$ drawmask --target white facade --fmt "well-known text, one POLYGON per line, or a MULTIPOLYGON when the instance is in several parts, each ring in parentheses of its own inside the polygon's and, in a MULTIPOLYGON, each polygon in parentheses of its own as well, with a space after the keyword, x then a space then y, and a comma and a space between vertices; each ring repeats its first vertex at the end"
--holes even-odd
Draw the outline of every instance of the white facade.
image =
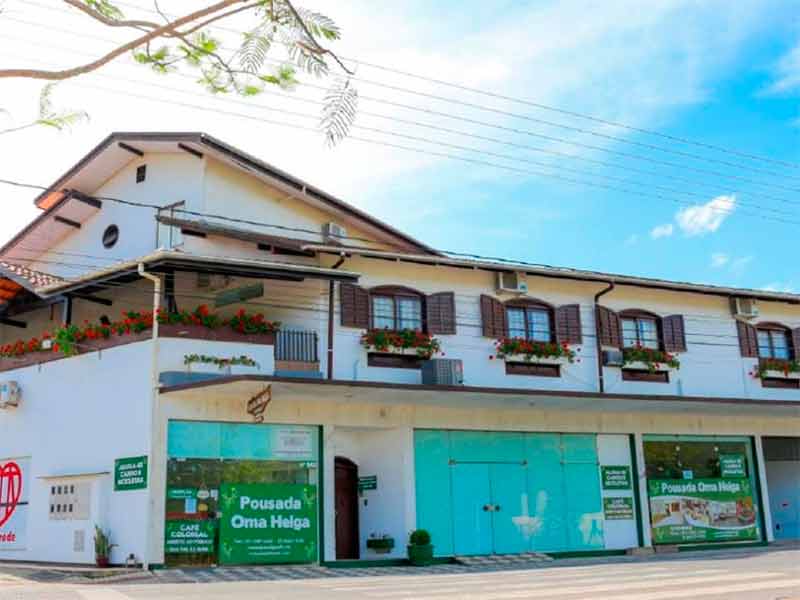
MULTIPOLYGON (((504 361, 496 356, 496 338, 483 336, 480 296, 511 299, 495 290, 496 269, 476 262, 472 268, 427 264, 423 261, 369 257, 354 247, 421 254, 425 249, 408 249, 409 240, 345 210, 287 190, 288 183, 247 169, 209 149, 201 158, 179 150, 167 139, 140 157, 116 153, 109 161, 84 164, 81 192, 101 198, 103 207, 74 230, 43 243, 34 229, 0 253, 0 260, 28 259, 30 268, 72 279, 168 248, 190 257, 216 257, 308 266, 357 274, 359 287, 404 286, 423 294, 454 293, 456 334, 438 335, 444 357, 463 360, 464 386, 460 389, 423 387, 420 369, 370 366, 359 328, 342 326, 340 284, 335 285, 333 306, 328 302, 330 272, 301 280, 244 277, 234 272, 210 288, 188 269, 174 273, 174 298, 180 309, 213 304, 218 295, 260 281, 264 295, 218 309, 227 318, 244 306, 282 324, 281 329, 317 333, 318 379, 283 377, 284 366, 273 345, 173 337, 149 338, 77 356, 14 369, 13 359, 0 358, 0 381, 16 381, 22 390, 20 406, 0 411, 0 466, 13 460, 26 464, 24 542, 0 546, 0 559, 85 563, 94 561, 91 540, 95 524, 110 531, 115 548, 111 562, 122 563, 129 554, 148 564, 163 564, 168 422, 175 420, 253 422, 245 405, 268 385, 272 400, 263 416, 266 423, 312 425, 321 427, 322 516, 319 560, 337 559, 334 458, 346 457, 357 465, 360 476, 377 475, 378 487, 358 497, 359 556, 363 559, 404 557, 407 533, 418 526, 414 431, 427 430, 596 434, 596 465, 629 466, 634 485, 625 491, 601 490, 602 498, 626 497, 636 502, 636 519, 605 522, 602 550, 621 550, 651 543, 643 449, 643 435, 753 436, 758 457, 762 437, 800 435, 800 390, 767 387, 751 375, 760 359, 741 355, 737 329, 726 293, 619 283, 600 302, 612 310, 642 309, 660 316, 683 315, 687 346, 667 383, 623 380, 620 367, 603 366, 604 394, 599 393, 595 295, 607 286, 601 279, 528 274, 528 296, 555 306, 579 304, 582 343, 571 346, 577 356, 554 377, 507 374, 504 361), (191 211, 162 210, 160 215, 254 233, 321 245, 322 224, 335 222, 346 227, 348 236, 375 242, 356 242, 339 257, 334 252, 278 253, 251 239, 193 232, 155 222, 153 209, 116 203, 108 197, 191 211), (174 378, 192 384, 183 358, 191 353, 225 357, 247 355, 259 364, 233 371, 250 377, 176 387, 174 378), (48 513, 51 487, 74 482, 90 486, 89 519, 52 519, 48 513), (113 491, 115 458, 149 456, 149 486, 145 490, 113 491), (387 534, 398 542, 390 553, 381 556, 366 547, 370 536, 387 534), (107 250, 101 234, 113 223, 120 228, 119 243, 107 250), (145 181, 136 184, 136 167, 147 166, 145 181), (332 351, 328 352, 328 325, 332 315, 332 351)), ((72 323, 118 318, 122 311, 153 309, 152 282, 130 280, 95 282, 88 295, 112 301, 111 307, 76 296, 72 302, 72 323)), ((766 471, 758 458, 761 538, 773 539, 769 501, 800 473, 797 463, 773 464, 766 471), (778 478, 774 494, 767 484, 778 478)), ((0 346, 54 330, 64 317, 60 303, 14 314, 26 329, 0 324, 0 346)), ((800 298, 760 300, 761 320, 800 328, 800 298)), ((220 374, 216 367, 205 365, 191 370, 220 374)))

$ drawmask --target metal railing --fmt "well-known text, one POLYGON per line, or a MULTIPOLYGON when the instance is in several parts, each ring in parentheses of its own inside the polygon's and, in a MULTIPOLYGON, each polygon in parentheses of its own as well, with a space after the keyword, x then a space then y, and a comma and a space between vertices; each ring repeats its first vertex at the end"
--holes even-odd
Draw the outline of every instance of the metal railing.
POLYGON ((275 346, 275 360, 284 361, 319 362, 318 347, 318 335, 316 332, 304 331, 281 330, 277 332, 275 346))

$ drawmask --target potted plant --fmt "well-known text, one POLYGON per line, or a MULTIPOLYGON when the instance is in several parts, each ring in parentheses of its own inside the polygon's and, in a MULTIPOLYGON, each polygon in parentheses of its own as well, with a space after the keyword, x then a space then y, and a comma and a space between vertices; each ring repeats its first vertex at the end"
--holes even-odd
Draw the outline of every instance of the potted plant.
POLYGON ((387 534, 375 534, 373 533, 367 541, 365 546, 378 554, 387 554, 394 548, 395 544, 394 538, 387 534))
POLYGON ((111 550, 117 545, 110 542, 110 533, 104 532, 99 526, 95 525, 94 543, 96 563, 98 567, 104 568, 109 566, 111 550))
POLYGON ((411 564, 415 566, 427 566, 433 564, 433 551, 434 547, 431 543, 431 537, 428 531, 423 529, 417 529, 410 534, 409 538, 409 542, 407 546, 408 557, 411 564))

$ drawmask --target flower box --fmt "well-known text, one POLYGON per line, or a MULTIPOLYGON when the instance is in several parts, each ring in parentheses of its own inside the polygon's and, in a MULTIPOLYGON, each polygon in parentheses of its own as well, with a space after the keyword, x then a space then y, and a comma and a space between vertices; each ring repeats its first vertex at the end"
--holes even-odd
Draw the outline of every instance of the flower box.
POLYGON ((275 345, 275 333, 271 332, 260 334, 242 334, 228 327, 210 328, 200 325, 188 324, 159 324, 159 337, 170 338, 200 339, 204 340, 233 342, 250 344, 271 345, 275 345))
POLYGON ((672 367, 666 363, 659 363, 657 367, 653 365, 653 366, 643 361, 631 361, 623 364, 621 368, 625 370, 647 371, 656 372, 662 372, 676 370, 678 367, 672 367))
POLYGON ((776 370, 764 370, 761 378, 776 379, 800 379, 800 372, 787 372, 776 370))
POLYGON ((395 540, 390 537, 388 538, 371 538, 366 541, 366 546, 374 552, 378 554, 386 554, 391 552, 395 546, 395 540))
POLYGON ((546 365, 562 365, 569 364, 570 360, 566 356, 556 357, 541 357, 529 356, 521 354, 513 354, 509 355, 506 355, 502 357, 506 362, 535 364, 546 365))

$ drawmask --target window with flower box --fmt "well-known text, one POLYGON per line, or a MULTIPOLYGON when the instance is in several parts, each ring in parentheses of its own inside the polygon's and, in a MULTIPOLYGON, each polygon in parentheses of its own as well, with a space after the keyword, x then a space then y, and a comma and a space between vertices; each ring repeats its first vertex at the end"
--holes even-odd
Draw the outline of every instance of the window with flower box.
POLYGON ((629 348, 639 346, 647 348, 656 349, 662 346, 660 337, 657 317, 641 314, 623 315, 621 319, 623 347, 629 348))
POLYGON ((780 323, 774 322, 763 322, 755 325, 742 321, 736 321, 741 357, 759 359, 750 374, 756 379, 760 379, 762 387, 798 389, 800 385, 800 362, 796 353, 800 345, 800 328, 792 329, 780 323))
POLYGON ((533 304, 526 306, 507 306, 506 311, 509 336, 521 338, 532 341, 549 342, 553 340, 551 309, 542 305, 533 304))
POLYGON ((790 360, 794 354, 788 329, 775 325, 761 325, 757 329, 758 354, 760 358, 768 358, 786 360, 790 360))

